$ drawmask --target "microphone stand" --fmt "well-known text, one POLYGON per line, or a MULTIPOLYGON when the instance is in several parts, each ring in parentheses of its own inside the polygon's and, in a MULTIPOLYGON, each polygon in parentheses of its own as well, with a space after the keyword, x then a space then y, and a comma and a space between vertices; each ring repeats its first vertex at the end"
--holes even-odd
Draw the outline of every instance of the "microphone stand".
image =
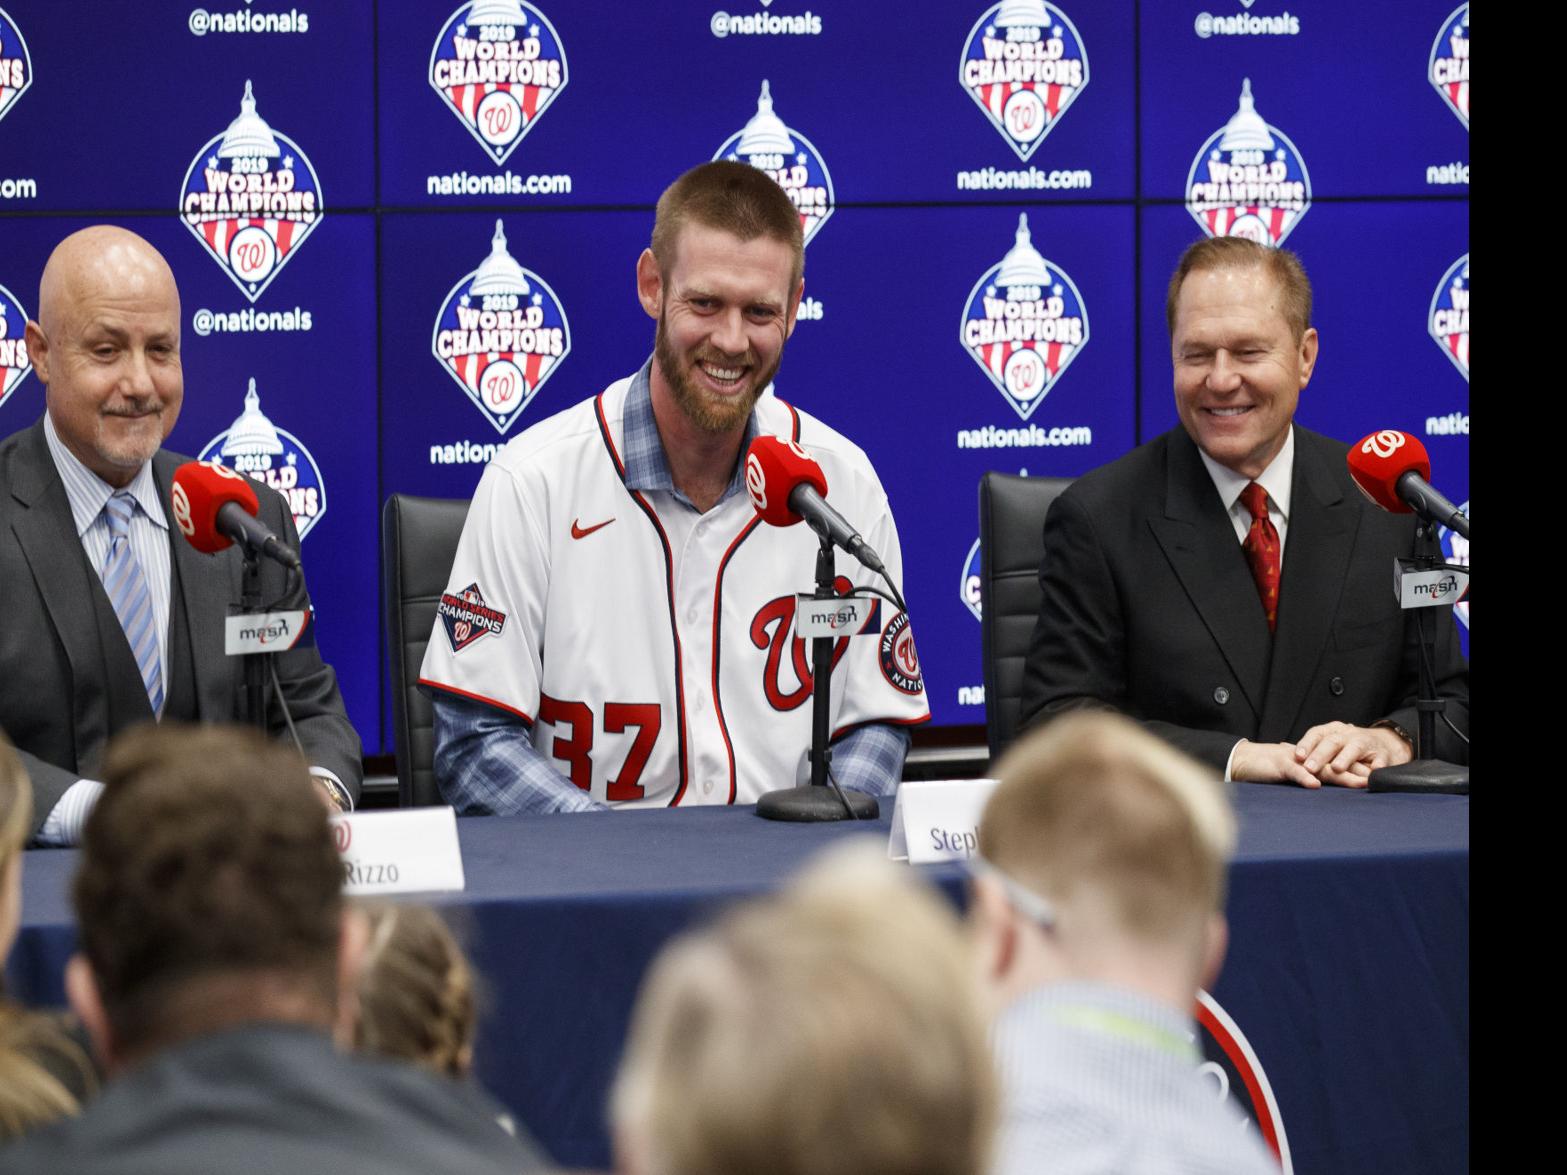
MULTIPOLYGON (((243 685, 244 703, 243 710, 250 724, 265 732, 269 730, 266 708, 267 665, 272 653, 244 657, 243 685)), ((243 557, 240 614, 253 615, 264 611, 261 596, 261 572, 258 554, 249 544, 240 543, 243 557)))
MULTIPOLYGON (((795 822, 823 822, 850 819, 875 819, 880 811, 875 798, 864 793, 842 790, 830 776, 830 681, 833 664, 833 636, 821 636, 812 639, 813 711, 813 731, 809 759, 811 766, 811 784, 772 791, 760 797, 755 813, 762 818, 795 822)), ((816 561, 816 583, 814 598, 824 600, 837 598, 834 545, 827 535, 819 535, 820 543, 816 561)))
MULTIPOLYGON (((1445 709, 1445 700, 1439 695, 1435 679, 1435 625, 1431 607, 1417 608, 1416 624, 1420 648, 1419 690, 1416 703, 1418 723, 1414 759, 1405 764, 1380 768, 1370 772, 1368 790, 1374 792, 1469 794, 1468 768, 1433 758, 1436 747, 1436 724, 1445 709)), ((1435 521, 1422 517, 1417 527, 1413 555, 1417 571, 1435 571, 1445 567, 1435 521)))

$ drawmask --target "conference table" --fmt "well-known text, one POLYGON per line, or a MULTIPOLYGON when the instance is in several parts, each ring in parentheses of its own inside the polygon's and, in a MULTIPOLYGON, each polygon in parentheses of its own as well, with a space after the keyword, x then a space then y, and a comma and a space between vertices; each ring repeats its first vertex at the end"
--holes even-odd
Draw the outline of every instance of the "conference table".
MULTIPOLYGON (((1217 1084, 1267 1093, 1290 1170, 1304 1173, 1464 1171, 1468 1169, 1469 799, 1247 785, 1234 792, 1241 833, 1226 906, 1231 930, 1228 959, 1214 991, 1230 1052, 1247 1073, 1212 1074, 1217 1084)), ((884 800, 879 820, 825 825, 781 824, 758 819, 748 807, 459 820, 467 889, 433 897, 465 938, 486 982, 476 1061, 480 1078, 564 1165, 607 1166, 610 1158, 604 1106, 640 978, 667 939, 734 900, 773 889, 817 850, 858 836, 887 841, 893 804, 884 800)), ((22 929, 7 968, 11 994, 34 1004, 61 1001, 63 967, 75 943, 68 898, 76 852, 40 849, 26 854, 22 929)), ((955 863, 911 867, 961 905, 966 871, 955 863)))

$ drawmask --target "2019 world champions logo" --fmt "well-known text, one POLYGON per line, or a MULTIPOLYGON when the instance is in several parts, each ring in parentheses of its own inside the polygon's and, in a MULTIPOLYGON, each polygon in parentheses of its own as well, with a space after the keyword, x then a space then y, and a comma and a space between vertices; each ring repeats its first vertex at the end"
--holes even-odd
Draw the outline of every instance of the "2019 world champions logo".
POLYGON ((428 78, 429 83, 497 165, 505 161, 568 84, 569 74, 563 45, 551 22, 537 7, 522 0, 475 0, 458 8, 448 19, 432 48, 428 78))
POLYGON ((1428 312, 1428 330, 1431 337, 1449 358, 1467 382, 1469 378, 1469 256, 1466 252, 1449 268, 1437 285, 1428 312))
POLYGON ((1469 125, 1469 4, 1466 3, 1449 15, 1434 41, 1429 58, 1427 76, 1430 83, 1467 129, 1469 125))
POLYGON ((1069 275, 1042 256, 1032 243, 1026 214, 1020 214, 1013 247, 979 278, 969 295, 960 324, 959 342, 1023 419, 1027 420, 1090 338, 1089 321, 1083 298, 1069 275))
POLYGON ((179 210, 186 226, 253 304, 321 222, 324 211, 320 181, 308 157, 290 137, 274 131, 258 113, 252 83, 247 79, 239 113, 224 132, 208 141, 194 157, 183 182, 179 210))
POLYGON ((520 265, 509 253, 502 223, 497 219, 490 253, 480 266, 460 279, 447 295, 437 317, 432 340, 432 354, 503 436, 571 350, 570 328, 558 297, 541 277, 520 265))
POLYGON ((1039 0, 1006 0, 983 13, 970 32, 960 57, 958 81, 1020 158, 1027 160, 1089 83, 1089 62, 1083 42, 1071 20, 1060 8, 1039 0))
POLYGON ((326 488, 319 466, 304 445, 290 432, 276 427, 261 409, 255 378, 250 378, 243 410, 228 429, 211 439, 199 454, 201 461, 217 460, 280 493, 288 504, 301 541, 325 514, 327 507, 326 488))
POLYGON ((809 243, 834 211, 834 197, 832 181, 821 155, 806 137, 785 124, 775 112, 769 82, 763 80, 755 113, 741 130, 726 140, 714 155, 713 159, 747 162, 770 175, 790 197, 800 215, 805 245, 809 243))
POLYGON ((30 362, 25 346, 24 332, 27 316, 21 305, 5 286, 0 285, 0 407, 4 404, 31 369, 30 362))
POLYGON ((33 80, 33 70, 27 45, 16 23, 4 9, 0 9, 0 120, 4 117, 30 86, 33 80))
POLYGON ((977 620, 982 620, 981 575, 981 540, 976 537, 965 559, 960 580, 960 599, 977 620))
POLYGON ((1294 144, 1277 128, 1267 123, 1256 111, 1249 78, 1244 80, 1238 108, 1227 124, 1208 139, 1196 155, 1186 185, 1187 210, 1209 236, 1239 236, 1270 246, 1281 246, 1311 206, 1311 184, 1305 164, 1294 144))

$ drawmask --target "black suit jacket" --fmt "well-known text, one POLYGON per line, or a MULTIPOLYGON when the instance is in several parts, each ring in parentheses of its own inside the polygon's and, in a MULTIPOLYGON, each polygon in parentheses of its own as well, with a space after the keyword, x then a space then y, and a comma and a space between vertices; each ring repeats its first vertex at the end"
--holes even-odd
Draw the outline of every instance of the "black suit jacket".
MULTIPOLYGON (((1357 492, 1346 470, 1346 445, 1296 426, 1293 484, 1276 631, 1272 636, 1242 549, 1196 446, 1180 427, 1078 480, 1054 502, 1045 522, 1041 610, 1025 670, 1022 717, 1025 724, 1080 706, 1108 706, 1125 712, 1201 760, 1222 769, 1237 740, 1295 741, 1314 725, 1337 720, 1364 726, 1387 717, 1414 734, 1419 657, 1414 613, 1402 614, 1393 591, 1393 559, 1412 552, 1414 518, 1382 512, 1357 492)), ((1460 651, 1451 608, 1435 609, 1437 680, 1451 720, 1468 734, 1468 666, 1460 651)), ((1439 722, 1437 757, 1466 763, 1468 749, 1439 722)))
MULTIPOLYGON (((34 832, 75 779, 97 777, 105 745, 114 733, 154 717, 126 641, 96 571, 88 563, 40 422, 0 442, 0 727, 18 748, 33 785, 34 832)), ((196 551, 171 525, 171 598, 164 717, 221 723, 242 717, 243 659, 224 654, 224 618, 240 599, 242 558, 234 546, 213 556, 196 551)), ((362 779, 361 742, 347 718, 334 675, 313 645, 277 654, 277 673, 310 763, 333 771, 357 800, 362 779)), ((297 536, 287 504, 275 492, 256 484, 262 522, 297 548, 297 536)), ((152 461, 160 498, 167 503, 172 473, 186 458, 160 449, 152 461)), ((268 603, 283 593, 286 578, 280 566, 262 560, 262 593, 268 603)), ((309 608, 308 594, 300 583, 279 608, 309 608)), ((273 698, 267 722, 274 735, 287 731, 281 709, 273 698)))

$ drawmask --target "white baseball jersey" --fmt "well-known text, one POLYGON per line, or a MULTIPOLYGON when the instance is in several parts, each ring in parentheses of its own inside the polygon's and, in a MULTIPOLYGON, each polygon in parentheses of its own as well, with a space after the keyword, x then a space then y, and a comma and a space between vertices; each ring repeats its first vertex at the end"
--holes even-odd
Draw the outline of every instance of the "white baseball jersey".
MULTIPOLYGON (((490 704, 532 722, 532 744, 579 788, 610 804, 630 806, 750 803, 769 790, 808 782, 812 708, 809 644, 794 636, 795 596, 813 590, 818 539, 804 524, 781 529, 761 522, 744 492, 699 515, 668 492, 630 490, 625 483, 623 414, 631 378, 513 438, 486 469, 476 492, 421 672, 426 685, 490 704)), ((833 736, 868 722, 918 723, 930 715, 907 618, 883 599, 861 635, 836 641, 831 695, 833 736)), ((837 433, 768 392, 754 408, 759 430, 799 441, 824 468, 830 501, 880 555, 901 589, 901 552, 885 494, 864 452, 837 433)), ((837 554, 839 582, 881 583, 847 555, 837 554)))

